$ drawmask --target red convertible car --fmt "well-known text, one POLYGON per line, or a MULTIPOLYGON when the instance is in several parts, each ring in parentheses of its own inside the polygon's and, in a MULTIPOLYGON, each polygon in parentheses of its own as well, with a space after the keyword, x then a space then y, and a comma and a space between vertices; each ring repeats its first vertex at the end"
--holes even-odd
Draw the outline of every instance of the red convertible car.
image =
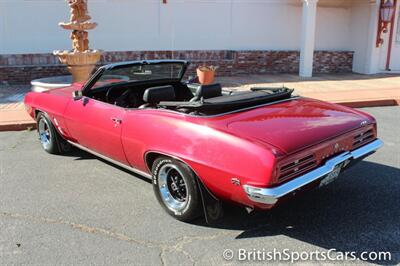
POLYGON ((339 173, 353 163, 371 154, 384 144, 377 137, 377 128, 375 119, 366 113, 339 105, 292 95, 292 90, 285 88, 256 88, 241 92, 222 90, 220 84, 204 85, 181 81, 189 62, 176 60, 142 61, 118 63, 100 67, 86 84, 75 83, 68 87, 37 93, 33 92, 26 94, 25 103, 28 112, 36 121, 41 144, 48 153, 64 153, 73 145, 151 179, 157 199, 168 213, 179 220, 188 221, 205 213, 206 219, 220 215, 220 202, 236 203, 249 209, 270 209, 282 200, 293 195, 299 190, 328 184, 338 177, 339 173))

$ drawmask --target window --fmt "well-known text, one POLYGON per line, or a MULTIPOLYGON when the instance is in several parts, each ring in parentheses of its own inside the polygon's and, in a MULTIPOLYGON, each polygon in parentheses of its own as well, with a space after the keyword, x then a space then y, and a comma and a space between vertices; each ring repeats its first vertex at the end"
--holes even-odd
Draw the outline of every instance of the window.
POLYGON ((184 67, 182 63, 164 63, 146 64, 120 65, 108 70, 106 70, 94 85, 93 88, 99 87, 105 85, 119 83, 131 82, 140 81, 159 80, 163 80, 180 79, 184 67))

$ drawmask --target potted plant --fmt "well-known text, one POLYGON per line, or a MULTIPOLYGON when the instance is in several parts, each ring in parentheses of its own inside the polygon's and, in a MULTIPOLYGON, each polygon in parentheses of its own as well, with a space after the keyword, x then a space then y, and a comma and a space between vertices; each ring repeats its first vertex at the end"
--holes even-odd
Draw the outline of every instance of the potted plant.
POLYGON ((204 85, 212 84, 214 81, 215 76, 215 72, 217 68, 217 66, 203 66, 205 65, 198 67, 196 71, 197 71, 197 74, 199 82, 204 85))

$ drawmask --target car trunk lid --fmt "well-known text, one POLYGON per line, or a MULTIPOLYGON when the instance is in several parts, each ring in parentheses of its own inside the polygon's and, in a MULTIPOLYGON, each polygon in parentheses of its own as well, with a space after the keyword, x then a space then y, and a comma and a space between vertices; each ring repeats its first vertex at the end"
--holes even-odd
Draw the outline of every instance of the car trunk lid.
POLYGON ((325 140, 330 139, 355 129, 368 122, 368 117, 363 115, 355 110, 339 105, 306 98, 299 98, 291 100, 245 111, 234 113, 220 117, 215 117, 219 122, 219 126, 223 126, 229 133, 245 138, 269 144, 278 148, 285 153, 290 154, 310 146, 320 143, 325 140))

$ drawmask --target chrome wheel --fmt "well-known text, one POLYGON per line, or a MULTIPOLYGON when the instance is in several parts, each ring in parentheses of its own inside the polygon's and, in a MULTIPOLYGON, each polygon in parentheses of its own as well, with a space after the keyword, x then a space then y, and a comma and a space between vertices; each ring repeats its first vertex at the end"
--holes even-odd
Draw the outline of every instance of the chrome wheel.
POLYGON ((162 199, 167 208, 174 212, 179 212, 185 209, 187 205, 188 201, 188 189, 182 172, 173 164, 168 163, 161 166, 158 172, 158 185, 161 196, 162 199))
POLYGON ((38 125, 39 139, 42 145, 45 149, 48 149, 51 144, 51 136, 50 127, 48 123, 44 118, 40 119, 38 125))

